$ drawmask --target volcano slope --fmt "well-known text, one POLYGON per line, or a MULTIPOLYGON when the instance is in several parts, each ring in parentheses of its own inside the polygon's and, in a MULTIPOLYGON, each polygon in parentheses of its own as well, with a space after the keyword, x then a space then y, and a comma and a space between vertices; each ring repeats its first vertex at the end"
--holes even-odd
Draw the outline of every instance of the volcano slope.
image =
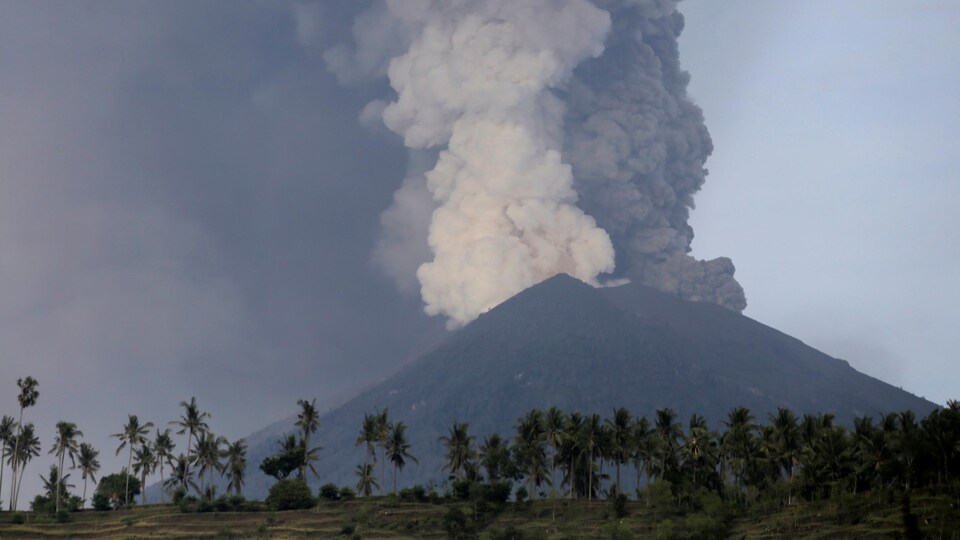
MULTIPOLYGON (((469 422, 469 431, 478 441, 494 432, 511 438, 517 418, 532 408, 598 413, 608 418, 616 407, 627 407, 633 414, 651 417, 658 408, 671 407, 683 422, 694 412, 706 416, 712 428, 719 428, 729 409, 745 405, 760 422, 781 406, 799 413, 831 412, 843 424, 862 414, 877 416, 882 412, 912 410, 921 418, 938 406, 858 371, 845 362, 831 357, 785 334, 742 315, 713 304, 684 301, 639 284, 597 289, 566 275, 557 275, 516 295, 453 334, 436 349, 322 417, 320 431, 314 437, 323 447, 317 467, 321 483, 355 484, 354 468, 364 460, 363 449, 354 445, 365 413, 389 408, 390 420, 407 423, 411 452, 420 463, 409 462, 402 472, 400 485, 439 484, 444 478, 442 444, 438 441, 455 421, 469 422)), ((276 450, 276 440, 284 429, 293 431, 292 420, 265 429, 251 442, 248 490, 253 496, 264 496, 271 481, 255 469, 263 457, 276 450)), ((388 462, 384 490, 392 489, 392 469, 388 462)))

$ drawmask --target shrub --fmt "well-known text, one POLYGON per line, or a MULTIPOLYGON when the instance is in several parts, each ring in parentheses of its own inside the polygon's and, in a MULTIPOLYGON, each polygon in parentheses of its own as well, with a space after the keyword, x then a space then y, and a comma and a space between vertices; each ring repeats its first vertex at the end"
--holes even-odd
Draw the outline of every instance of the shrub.
POLYGON ((244 507, 246 500, 242 495, 234 495, 227 498, 230 509, 237 511, 244 507))
POLYGON ((94 494, 91 501, 93 506, 94 510, 99 511, 107 511, 112 509, 112 507, 109 498, 105 495, 99 492, 94 494))
POLYGON ((467 533, 467 520, 466 516, 460 508, 456 507, 451 507, 443 519, 443 524, 444 528, 450 537, 454 539, 463 538, 467 533))
POLYGON ((276 483, 270 488, 268 497, 265 502, 271 509, 277 510, 304 509, 313 506, 314 502, 311 492, 305 481, 301 480, 281 480, 276 483))
POLYGON ((55 519, 56 523, 66 523, 71 521, 71 517, 68 511, 64 510, 60 510, 59 512, 56 512, 55 519))
POLYGON ((612 525, 609 530, 609 536, 610 540, 633 540, 635 537, 628 527, 622 524, 617 523, 612 525))
POLYGON ((452 492, 453 498, 460 500, 465 500, 469 499, 473 482, 469 480, 455 480, 452 485, 452 492))
POLYGON ((328 483, 321 486, 319 490, 319 494, 320 498, 321 498, 333 501, 339 500, 340 496, 339 489, 334 483, 328 483))
POLYGON ((341 529, 339 534, 345 536, 350 536, 354 534, 355 530, 355 526, 351 524, 347 524, 349 525, 344 525, 341 529))
POLYGON ((346 501, 353 500, 356 496, 354 490, 347 486, 345 486, 340 489, 339 494, 339 499, 346 501))
POLYGON ((612 504, 615 515, 617 519, 621 519, 630 514, 627 507, 627 497, 623 493, 615 495, 612 499, 612 504))
POLYGON ((24 513, 20 512, 14 512, 11 517, 10 523, 15 524, 24 524, 26 520, 24 513))
POLYGON ((525 486, 520 486, 517 490, 515 496, 517 503, 522 503, 526 501, 529 495, 528 491, 525 486))
POLYGON ((177 487, 173 492, 172 500, 173 504, 179 504, 183 498, 187 496, 187 490, 182 487, 177 487))
POLYGON ((655 532, 655 536, 656 540, 673 540, 679 537, 674 522, 670 519, 665 519, 656 525, 655 532))

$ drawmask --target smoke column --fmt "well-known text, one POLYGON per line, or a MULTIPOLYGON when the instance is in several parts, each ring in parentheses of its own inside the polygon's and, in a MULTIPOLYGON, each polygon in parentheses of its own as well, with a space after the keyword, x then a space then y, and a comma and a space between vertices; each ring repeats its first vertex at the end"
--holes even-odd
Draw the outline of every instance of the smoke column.
POLYGON ((374 101, 360 115, 365 123, 378 116, 390 130, 400 135, 414 156, 438 154, 434 166, 422 174, 409 172, 392 205, 380 219, 385 229, 373 258, 400 284, 408 283, 414 267, 427 313, 447 315, 451 327, 462 325, 521 290, 561 271, 596 285, 604 274, 637 280, 685 298, 715 302, 740 311, 746 304, 729 259, 698 261, 688 255, 693 234, 686 220, 706 173, 702 165, 713 148, 700 111, 686 96, 687 74, 680 70, 676 42, 684 21, 671 0, 379 0, 355 19, 353 48, 342 45, 326 53, 327 64, 344 83, 386 75, 397 97, 391 102, 374 101))
POLYGON ((619 274, 690 300, 713 302, 739 312, 747 306, 744 291, 733 277, 734 265, 727 257, 702 262, 688 255, 694 232, 688 223, 689 212, 694 206, 693 195, 702 187, 706 174, 703 163, 714 149, 700 109, 685 94, 690 75, 680 69, 677 39, 685 23, 673 0, 594 0, 597 6, 611 11, 614 24, 602 57, 588 60, 578 68, 566 96, 566 156, 573 165, 581 207, 595 218, 611 237, 617 250, 619 274))

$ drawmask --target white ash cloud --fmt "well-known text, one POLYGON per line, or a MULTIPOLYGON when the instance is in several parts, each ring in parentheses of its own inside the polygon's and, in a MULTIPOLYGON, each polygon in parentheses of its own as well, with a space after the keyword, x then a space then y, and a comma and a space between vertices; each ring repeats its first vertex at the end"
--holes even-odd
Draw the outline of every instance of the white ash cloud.
POLYGON ((680 69, 677 40, 684 22, 673 0, 583 0, 510 2, 505 0, 380 0, 355 18, 353 46, 339 45, 326 53, 327 65, 345 84, 386 75, 397 97, 385 107, 377 101, 362 114, 366 126, 381 107, 384 125, 402 137, 408 149, 439 149, 437 164, 420 179, 407 177, 382 219, 383 233, 373 258, 402 288, 411 286, 414 263, 427 313, 447 315, 453 327, 461 325, 521 290, 555 273, 565 272, 595 284, 610 277, 636 280, 688 299, 715 302, 739 312, 746 304, 729 258, 700 262, 689 255, 693 232, 688 223, 689 211, 707 173, 703 166, 713 147, 700 110, 685 94, 689 75, 680 69), (422 230, 426 211, 432 212, 426 237, 430 252, 410 248, 416 225, 422 230), (426 192, 432 194, 434 205, 425 203, 426 192))

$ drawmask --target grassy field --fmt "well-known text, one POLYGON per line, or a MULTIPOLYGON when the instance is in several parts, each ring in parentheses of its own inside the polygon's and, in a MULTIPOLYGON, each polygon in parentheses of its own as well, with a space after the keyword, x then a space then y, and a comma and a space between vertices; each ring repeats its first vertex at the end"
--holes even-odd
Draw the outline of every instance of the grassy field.
MULTIPOLYGON (((843 502, 807 503, 780 509, 755 508, 730 517, 725 534, 710 537, 696 516, 657 512, 644 503, 628 502, 626 518, 617 519, 609 502, 536 501, 475 514, 473 505, 467 502, 405 503, 386 498, 361 499, 344 502, 323 502, 312 510, 279 512, 261 511, 237 512, 181 513, 176 506, 156 505, 109 512, 86 511, 72 514, 70 523, 56 523, 52 517, 27 513, 24 524, 12 524, 10 513, 0 513, 0 538, 85 538, 110 539, 155 538, 321 538, 408 539, 448 538, 449 516, 460 510, 465 519, 462 538, 588 539, 667 538, 704 538, 721 537, 742 539, 805 538, 815 539, 898 538, 903 524, 899 500, 877 501, 865 496, 843 502)), ((960 540, 960 510, 950 498, 918 494, 913 497, 913 511, 926 538, 960 540)))

